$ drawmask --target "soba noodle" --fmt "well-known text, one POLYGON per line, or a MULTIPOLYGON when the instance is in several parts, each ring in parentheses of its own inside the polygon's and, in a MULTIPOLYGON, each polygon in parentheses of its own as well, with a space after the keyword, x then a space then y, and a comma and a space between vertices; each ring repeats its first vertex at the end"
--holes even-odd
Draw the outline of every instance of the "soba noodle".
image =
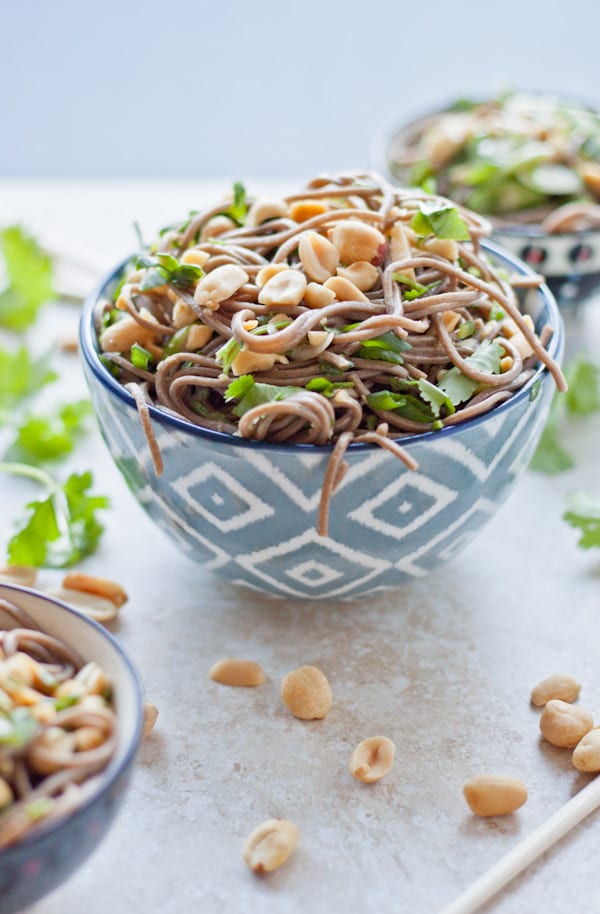
POLYGON ((78 653, 62 641, 39 629, 25 611, 11 602, 0 598, 0 849, 13 844, 40 828, 73 811, 96 789, 98 776, 108 764, 116 749, 117 721, 110 704, 110 685, 100 667, 95 662, 85 663, 78 653), (8 629, 1 623, 8 617, 13 628, 8 629))
POLYGON ((134 396, 158 474, 163 468, 148 414, 148 403, 204 428, 261 441, 335 445, 325 479, 317 530, 326 535, 329 500, 344 472, 344 451, 354 442, 371 442, 391 451, 411 469, 417 465, 400 443, 402 438, 461 422, 481 414, 512 396, 533 374, 539 361, 551 372, 559 389, 565 389, 564 376, 545 348, 553 331, 546 327, 542 343, 528 317, 522 315, 515 289, 519 286, 488 260, 479 243, 490 227, 484 219, 442 197, 394 188, 373 174, 350 174, 316 177, 302 191, 275 201, 246 201, 239 185, 234 198, 193 216, 182 226, 166 230, 149 252, 132 264, 111 301, 103 301, 96 316, 103 361, 134 396))

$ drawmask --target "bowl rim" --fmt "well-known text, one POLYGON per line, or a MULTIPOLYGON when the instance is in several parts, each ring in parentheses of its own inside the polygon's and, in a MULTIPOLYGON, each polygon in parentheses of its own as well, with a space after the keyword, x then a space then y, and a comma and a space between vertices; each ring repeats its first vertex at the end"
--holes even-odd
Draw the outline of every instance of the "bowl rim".
MULTIPOLYGON (((383 176, 394 183, 399 183, 389 169, 387 158, 387 150, 391 142, 396 136, 409 129, 418 127, 420 123, 445 113, 449 113, 452 106, 459 99, 455 96, 443 104, 420 112, 401 120, 398 115, 393 115, 381 124, 374 134, 369 144, 369 159, 383 176)), ((551 233, 544 232, 536 223, 521 225, 517 223, 495 224, 493 214, 480 214, 491 222, 494 236, 506 235, 528 239, 570 239, 580 240, 599 234, 600 228, 593 228, 551 233)), ((571 96, 567 94, 539 89, 517 89, 511 94, 538 96, 544 98, 555 98, 573 106, 578 107, 600 116, 600 105, 596 102, 571 96)), ((477 104, 495 100, 491 94, 487 97, 478 97, 470 100, 477 104)))
POLYGON ((22 593, 38 598, 83 621, 84 625, 88 625, 107 642, 109 646, 120 658, 127 672, 135 700, 136 714, 133 728, 128 737, 125 733, 125 750, 120 761, 114 764, 110 763, 104 771, 100 773, 101 782, 96 790, 79 806, 70 814, 53 822, 46 827, 42 826, 30 835, 5 848, 0 848, 0 870, 11 856, 19 856, 24 852, 28 852, 39 842, 44 842, 59 832, 69 822, 83 813, 97 802, 113 785, 133 763, 140 745, 143 723, 143 689, 140 676, 128 654, 111 633, 97 622, 57 598, 30 587, 0 582, 0 599, 4 590, 13 591, 17 594, 22 593))
MULTIPOLYGON (((99 300, 104 297, 106 288, 118 279, 132 258, 128 256, 97 284, 83 304, 79 326, 79 339, 81 356, 94 377, 110 394, 114 395, 137 414, 137 408, 133 397, 108 370, 100 360, 94 323, 94 311, 99 300)), ((329 454, 335 445, 295 444, 248 439, 202 427, 152 404, 148 404, 149 414, 156 421, 205 440, 224 444, 228 447, 251 448, 267 452, 329 454)), ((409 448, 430 440, 438 441, 460 434, 510 410, 527 397, 539 382, 549 378, 548 369, 540 362, 531 378, 507 400, 483 414, 438 430, 431 430, 396 438, 403 448, 409 448)), ((540 293, 547 316, 545 321, 555 328, 547 350, 551 357, 560 360, 564 349, 564 323, 556 300, 545 281, 532 290, 540 293)), ((486 238, 481 241, 482 248, 502 265, 524 276, 535 277, 539 274, 504 247, 486 238)), ((348 448, 350 453, 374 450, 378 446, 370 442, 351 442, 348 448)))

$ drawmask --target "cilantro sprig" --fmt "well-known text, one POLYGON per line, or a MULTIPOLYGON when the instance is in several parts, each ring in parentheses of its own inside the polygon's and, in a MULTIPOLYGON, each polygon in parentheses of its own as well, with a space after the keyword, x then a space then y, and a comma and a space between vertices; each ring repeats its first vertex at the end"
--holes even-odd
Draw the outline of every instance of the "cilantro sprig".
POLYGON ((0 230, 0 246, 7 282, 4 288, 0 289, 0 325, 13 331, 23 331, 34 322, 42 305, 56 297, 53 282, 53 268, 51 259, 42 249, 36 240, 19 225, 12 225, 0 230))
POLYGON ((419 210, 411 219, 410 226, 416 234, 422 237, 433 235, 440 239, 469 240, 470 236, 469 230, 467 225, 458 212, 457 208, 452 205, 441 205, 437 202, 421 202, 419 210))
POLYGON ((103 527, 97 517, 98 510, 109 508, 109 500, 105 496, 90 494, 93 478, 90 471, 80 474, 72 473, 63 484, 44 470, 27 464, 6 462, 0 464, 0 472, 29 478, 46 488, 46 497, 29 502, 26 506, 27 515, 17 524, 17 530, 8 543, 8 560, 12 564, 59 568, 71 566, 93 552, 103 531, 103 527))
POLYGON ((562 517, 573 527, 578 529, 581 534, 577 544, 583 549, 600 548, 600 498, 585 492, 579 492, 572 494, 568 500, 568 510, 562 517))
POLYGON ((199 265, 182 263, 168 253, 158 253, 154 256, 140 255, 136 260, 135 268, 147 270, 139 285, 140 291, 147 291, 168 284, 184 289, 191 288, 204 276, 204 272, 199 265))

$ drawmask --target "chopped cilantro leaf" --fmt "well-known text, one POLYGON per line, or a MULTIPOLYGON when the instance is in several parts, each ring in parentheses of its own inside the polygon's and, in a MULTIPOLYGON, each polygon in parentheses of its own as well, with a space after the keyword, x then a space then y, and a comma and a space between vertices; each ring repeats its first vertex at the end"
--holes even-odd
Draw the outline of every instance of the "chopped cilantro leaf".
POLYGON ((0 325, 15 331, 23 331, 34 322, 41 306, 56 297, 53 286, 53 268, 51 259, 40 247, 34 238, 17 225, 5 227, 0 232, 0 249, 3 256, 8 285, 0 292, 0 325))
POLYGON ((225 374, 228 374, 234 360, 241 350, 241 344, 235 337, 231 337, 227 342, 216 351, 215 356, 216 361, 220 364, 225 374))
POLYGON ((600 498, 584 492, 572 494, 568 500, 568 509, 563 518, 572 526, 579 529, 581 534, 578 544, 581 548, 600 548, 600 498))
MULTIPOLYGON (((449 399, 455 407, 456 406, 469 399, 476 390, 480 387, 480 383, 464 375, 457 367, 452 367, 443 377, 440 381, 438 387, 449 399)), ((500 370, 500 363, 503 353, 502 345, 495 340, 484 340, 475 351, 466 361, 469 365, 478 370, 490 374, 498 374, 500 370)))
POLYGON ((152 365, 154 358, 152 354, 138 343, 134 343, 131 348, 131 361, 134 366, 143 369, 148 370, 152 365))
POLYGON ((33 359, 25 347, 20 347, 13 353, 0 348, 0 407, 9 408, 15 405, 20 401, 38 392, 41 387, 57 379, 57 374, 49 368, 51 354, 47 353, 37 359, 33 359))
POLYGON ((419 211, 411 219, 410 225, 417 235, 423 237, 434 235, 439 239, 469 240, 470 234, 467 226, 455 206, 441 206, 436 202, 430 203, 421 203, 419 211))
POLYGON ((429 405, 436 418, 440 418, 440 410, 444 408, 446 416, 454 413, 455 409, 454 405, 448 396, 435 385, 425 379, 421 379, 417 382, 421 396, 429 405))

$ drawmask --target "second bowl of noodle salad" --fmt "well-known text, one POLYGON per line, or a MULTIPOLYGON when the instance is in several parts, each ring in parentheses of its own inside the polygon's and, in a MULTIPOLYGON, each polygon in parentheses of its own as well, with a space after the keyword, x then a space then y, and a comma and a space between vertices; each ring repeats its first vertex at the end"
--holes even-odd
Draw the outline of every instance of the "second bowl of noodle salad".
POLYGON ((86 304, 81 323, 81 346, 86 374, 103 436, 130 488, 147 512, 192 558, 231 581, 277 595, 321 599, 355 598, 427 573, 461 549, 504 500, 537 443, 554 391, 566 387, 559 365, 562 354, 562 323, 553 297, 530 268, 486 240, 488 222, 442 196, 394 188, 375 174, 344 173, 316 177, 296 193, 275 199, 255 199, 238 183, 228 197, 165 229, 154 243, 120 265, 86 304))
POLYGON ((563 306, 578 304, 600 287, 600 113, 597 108, 549 94, 513 91, 496 98, 477 100, 459 99, 433 113, 382 130, 372 143, 372 156, 377 165, 402 184, 434 188, 492 219, 495 239, 544 275, 551 289, 563 306))
POLYGON ((132 664, 115 641, 100 625, 45 594, 16 585, 0 584, 0 908, 3 914, 17 914, 67 879, 99 844, 115 816, 125 795, 141 734, 143 714, 140 683, 132 664))

